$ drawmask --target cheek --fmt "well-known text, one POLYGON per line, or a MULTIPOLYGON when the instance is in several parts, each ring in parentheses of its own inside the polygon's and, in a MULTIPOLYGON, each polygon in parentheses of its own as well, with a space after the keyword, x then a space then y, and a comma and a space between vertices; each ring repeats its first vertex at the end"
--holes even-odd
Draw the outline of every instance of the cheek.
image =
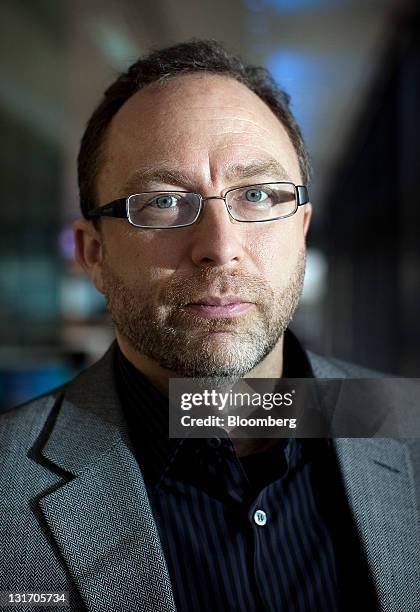
POLYGON ((263 229, 256 235, 250 236, 250 244, 252 244, 252 251, 260 272, 275 283, 288 278, 291 272, 295 267, 300 253, 304 246, 303 234, 298 225, 291 219, 276 222, 281 223, 281 227, 277 226, 263 229))
POLYGON ((140 291, 163 280, 170 275, 176 267, 180 257, 180 240, 175 236, 165 235, 157 230, 153 232, 142 231, 128 226, 128 228, 113 236, 112 244, 109 248, 109 259, 115 271, 133 287, 140 291))

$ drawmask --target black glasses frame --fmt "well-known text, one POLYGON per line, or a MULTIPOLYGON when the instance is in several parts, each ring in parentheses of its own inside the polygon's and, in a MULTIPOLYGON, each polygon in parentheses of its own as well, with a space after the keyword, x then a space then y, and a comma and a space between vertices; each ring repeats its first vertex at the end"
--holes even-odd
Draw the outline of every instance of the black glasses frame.
POLYGON ((203 202, 212 199, 219 199, 224 200, 225 206, 231 218, 240 223, 261 223, 284 219, 293 216, 297 211, 298 207, 309 203, 309 196, 307 187, 303 185, 296 185, 289 181, 277 181, 250 185, 249 187, 258 187, 266 185, 293 185, 295 192, 295 199, 296 205, 294 211, 284 216, 268 219, 254 221, 236 219, 229 210, 226 198, 230 192, 246 188, 247 186, 231 188, 225 192, 223 196, 212 196, 204 197, 196 193, 183 190, 165 190, 142 192, 136 193, 126 197, 117 199, 109 203, 88 211, 87 216, 89 219, 102 217, 123 218, 127 219, 132 226, 147 229, 173 229, 190 226, 197 222, 203 209, 203 202), (130 199, 138 195, 155 194, 164 194, 166 193, 193 194, 199 198, 200 204, 195 218, 190 223, 172 226, 149 226, 137 224, 132 221, 129 214, 129 203, 130 199))

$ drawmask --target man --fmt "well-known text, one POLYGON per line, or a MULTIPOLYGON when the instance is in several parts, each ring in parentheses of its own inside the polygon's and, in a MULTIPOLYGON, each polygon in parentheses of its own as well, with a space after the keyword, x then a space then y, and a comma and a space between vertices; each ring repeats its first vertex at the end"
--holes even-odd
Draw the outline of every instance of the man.
POLYGON ((212 379, 306 377, 364 377, 371 373, 306 352, 287 328, 298 304, 304 276, 306 236, 312 214, 307 192, 309 164, 302 137, 288 107, 288 100, 264 70, 246 66, 214 42, 196 41, 164 49, 138 61, 110 87, 87 125, 79 156, 79 181, 83 218, 75 223, 76 257, 106 300, 115 324, 116 341, 102 360, 65 386, 2 416, 2 532, 1 590, 44 593, 67 591, 70 610, 106 611, 285 610, 289 611, 366 610, 415 611, 419 606, 416 498, 414 486, 414 446, 393 440, 343 439, 332 442, 313 439, 239 439, 222 434, 209 440, 168 438, 168 391, 170 378, 212 379))

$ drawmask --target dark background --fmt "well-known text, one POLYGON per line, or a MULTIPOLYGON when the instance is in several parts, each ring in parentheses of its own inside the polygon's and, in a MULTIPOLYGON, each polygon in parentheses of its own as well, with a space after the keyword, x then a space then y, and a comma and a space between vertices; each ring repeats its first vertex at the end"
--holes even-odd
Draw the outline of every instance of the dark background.
POLYGON ((420 376, 419 350, 420 334, 420 3, 385 0, 201 0, 149 0, 142 2, 135 0, 2 0, 0 35, 0 164, 2 212, 0 234, 0 405, 3 409, 59 384, 102 354, 114 336, 102 300, 73 261, 71 222, 79 214, 75 167, 78 147, 84 125, 106 86, 139 55, 155 48, 195 37, 216 38, 251 62, 266 65, 292 97, 294 112, 303 129, 313 159, 315 174, 310 192, 315 214, 308 243, 308 266, 303 297, 293 327, 311 349, 404 376, 420 376))

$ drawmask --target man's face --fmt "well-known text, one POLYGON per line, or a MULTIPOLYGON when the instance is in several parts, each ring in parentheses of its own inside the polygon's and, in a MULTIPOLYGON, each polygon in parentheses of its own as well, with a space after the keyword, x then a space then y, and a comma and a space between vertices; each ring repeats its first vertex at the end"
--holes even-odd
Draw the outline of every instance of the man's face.
MULTIPOLYGON (((105 296, 120 338, 138 354, 145 356, 159 366, 185 377, 243 377, 275 349, 296 308, 303 284, 305 236, 310 216, 310 206, 301 207, 295 215, 287 219, 262 223, 242 223, 231 220, 222 200, 206 200, 199 222, 189 227, 168 229, 145 229, 132 227, 126 220, 105 219, 101 222, 102 257, 95 283, 105 296), (204 297, 236 296, 249 305, 231 316, 222 316, 219 311, 188 306, 204 297)), ((115 116, 109 128, 104 148, 104 162, 97 181, 98 204, 102 204, 140 191, 187 190, 206 196, 219 196, 229 188, 285 179, 301 185, 301 177, 296 154, 284 128, 268 107, 246 87, 229 78, 212 75, 184 75, 161 85, 152 85, 131 97, 115 116)))

